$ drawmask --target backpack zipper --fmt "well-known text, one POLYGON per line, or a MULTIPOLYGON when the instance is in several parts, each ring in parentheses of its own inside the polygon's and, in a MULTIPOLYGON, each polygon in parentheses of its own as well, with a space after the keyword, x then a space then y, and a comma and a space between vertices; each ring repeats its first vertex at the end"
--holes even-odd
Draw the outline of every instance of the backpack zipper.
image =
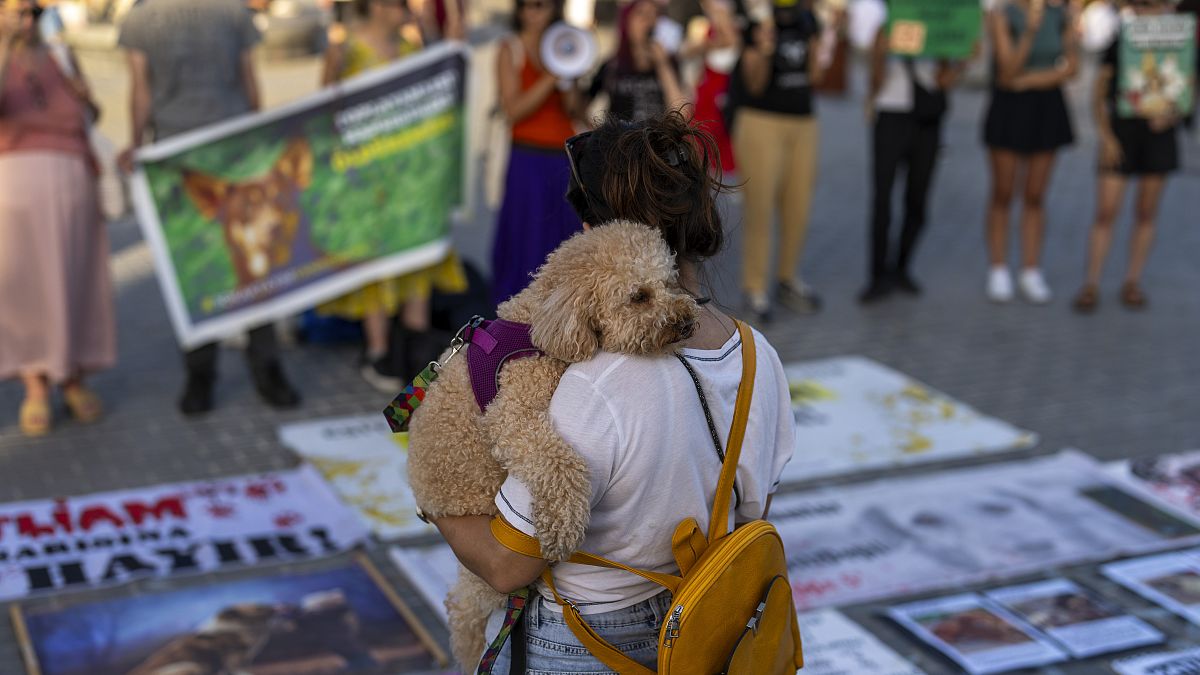
POLYGON ((682 604, 675 607, 667 624, 667 634, 663 644, 667 648, 671 648, 675 640, 679 637, 680 621, 684 607, 682 604))

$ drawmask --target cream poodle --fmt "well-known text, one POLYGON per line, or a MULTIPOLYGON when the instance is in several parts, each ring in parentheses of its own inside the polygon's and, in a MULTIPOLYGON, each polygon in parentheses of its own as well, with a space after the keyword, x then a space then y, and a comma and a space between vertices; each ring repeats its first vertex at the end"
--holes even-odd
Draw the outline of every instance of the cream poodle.
MULTIPOLYGON (((590 484, 585 461, 555 432, 547 411, 558 382, 569 364, 590 359, 597 350, 634 355, 660 355, 691 335, 699 313, 696 300, 679 285, 674 256, 656 229, 629 222, 614 222, 576 235, 552 252, 527 289, 498 308, 501 319, 530 325, 532 341, 543 355, 508 362, 500 372, 498 395, 482 414, 473 395, 466 358, 462 354, 448 362, 411 419, 408 474, 417 503, 430 516, 495 515, 494 499, 509 474, 527 486, 532 496, 532 518, 546 559, 566 560, 583 541, 590 515, 590 484)), ((491 610, 503 606, 506 598, 462 567, 457 584, 447 599, 453 655, 467 669, 472 668, 485 647, 485 625, 491 610)))

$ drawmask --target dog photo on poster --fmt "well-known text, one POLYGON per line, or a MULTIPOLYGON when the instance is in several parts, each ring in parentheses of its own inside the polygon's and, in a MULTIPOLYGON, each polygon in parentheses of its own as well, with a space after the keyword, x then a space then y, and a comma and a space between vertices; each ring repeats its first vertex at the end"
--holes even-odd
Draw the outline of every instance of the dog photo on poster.
POLYGON ((440 672, 446 657, 369 562, 361 557, 333 568, 310 572, 278 573, 254 578, 198 585, 182 589, 66 606, 44 604, 13 608, 12 617, 24 647, 30 675, 318 675, 440 672))
POLYGON ((369 282, 426 267, 446 258, 449 216, 463 201, 466 55, 461 46, 444 45, 352 79, 287 106, 234 119, 178 136, 141 150, 132 188, 138 219, 155 258, 155 265, 179 341, 186 347, 217 339, 338 297, 369 282))

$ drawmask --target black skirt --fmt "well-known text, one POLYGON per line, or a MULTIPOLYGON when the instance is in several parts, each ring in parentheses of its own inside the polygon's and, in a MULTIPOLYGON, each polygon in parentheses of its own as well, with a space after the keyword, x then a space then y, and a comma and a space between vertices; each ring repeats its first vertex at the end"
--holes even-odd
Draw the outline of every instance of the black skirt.
POLYGON ((1138 118, 1122 118, 1114 116, 1111 120, 1112 129, 1121 148, 1122 158, 1120 165, 1114 170, 1118 173, 1130 176, 1164 174, 1175 172, 1179 168, 1177 133, 1176 127, 1158 132, 1153 131, 1146 120, 1138 118))
POLYGON ((1062 89, 1057 88, 1045 90, 1013 91, 993 89, 984 125, 984 140, 987 147, 1007 150, 1023 154, 1030 154, 1053 151, 1073 143, 1074 136, 1070 119, 1062 89))

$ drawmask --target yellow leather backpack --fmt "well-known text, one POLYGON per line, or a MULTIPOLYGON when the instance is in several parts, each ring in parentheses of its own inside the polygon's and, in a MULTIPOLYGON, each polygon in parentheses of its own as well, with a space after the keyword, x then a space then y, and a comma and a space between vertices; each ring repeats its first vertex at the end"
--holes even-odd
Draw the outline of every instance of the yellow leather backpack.
MULTIPOLYGON (((757 519, 729 531, 730 503, 753 392, 756 360, 753 333, 743 322, 737 323, 742 342, 743 374, 738 390, 736 407, 707 537, 693 517, 679 523, 671 544, 681 576, 644 571, 586 553, 575 553, 568 562, 625 570, 669 589, 673 596, 671 613, 659 632, 657 672, 661 675, 780 675, 794 672, 803 666, 801 642, 787 571, 783 543, 772 523, 757 519)), ((557 601, 572 632, 596 658, 621 675, 650 675, 654 672, 631 659, 604 640, 584 621, 574 604, 558 595, 550 568, 541 575, 557 601)), ((501 544, 523 555, 541 558, 538 540, 521 532, 499 517, 493 519, 491 530, 501 544)))

